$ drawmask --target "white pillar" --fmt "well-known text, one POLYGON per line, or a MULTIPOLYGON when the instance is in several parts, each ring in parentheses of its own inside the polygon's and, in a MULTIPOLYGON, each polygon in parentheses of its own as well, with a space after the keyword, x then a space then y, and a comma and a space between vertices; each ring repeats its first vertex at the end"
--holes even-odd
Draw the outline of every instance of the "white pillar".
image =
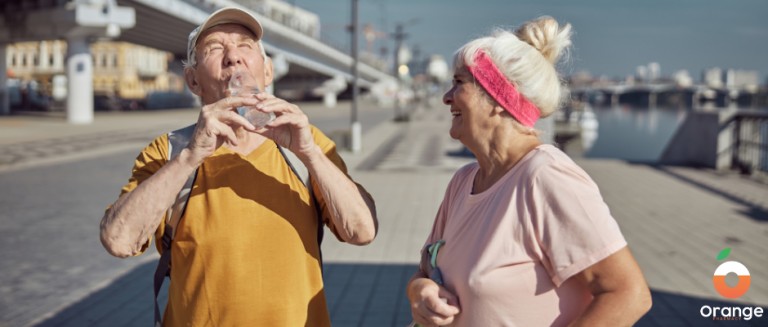
POLYGON ((351 145, 351 152, 356 153, 360 152, 361 148, 361 137, 362 139, 361 132, 361 123, 358 121, 356 121, 351 124, 351 136, 350 134, 351 141, 350 139, 351 145))
POLYGON ((333 108, 336 106, 337 102, 337 94, 332 91, 328 91, 330 92, 326 92, 323 96, 323 101, 324 105, 328 108, 333 108))
POLYGON ((69 123, 76 124, 90 124, 93 120, 93 65, 89 45, 85 38, 81 37, 74 37, 68 39, 66 64, 67 68, 68 93, 67 100, 67 118, 69 123))
POLYGON ((10 102, 8 91, 7 66, 7 43, 0 43, 0 115, 10 115, 10 102))

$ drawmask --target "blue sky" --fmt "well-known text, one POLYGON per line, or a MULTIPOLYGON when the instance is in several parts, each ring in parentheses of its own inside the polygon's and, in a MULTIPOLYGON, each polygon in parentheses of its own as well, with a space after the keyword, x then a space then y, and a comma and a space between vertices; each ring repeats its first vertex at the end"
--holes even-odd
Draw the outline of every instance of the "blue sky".
MULTIPOLYGON (((570 73, 586 70, 597 76, 621 77, 634 73, 637 66, 655 62, 660 63, 662 75, 667 76, 684 68, 697 80, 702 70, 712 67, 758 70, 763 84, 768 73, 768 0, 646 0, 642 1, 598 0, 523 0, 519 1, 491 0, 359 0, 361 24, 370 23, 379 29, 393 32, 397 23, 418 21, 407 26, 405 31, 411 35, 406 41, 409 46, 418 45, 423 55, 438 54, 448 57, 465 42, 488 33, 495 27, 513 28, 525 21, 543 15, 550 15, 562 22, 572 23, 574 30, 572 58, 564 73, 570 73)), ((351 0, 286 0, 291 3, 314 12, 320 16, 324 38, 341 46, 349 46, 349 37, 343 27, 350 22, 351 0)), ((386 41, 387 49, 393 49, 393 41, 386 41)))

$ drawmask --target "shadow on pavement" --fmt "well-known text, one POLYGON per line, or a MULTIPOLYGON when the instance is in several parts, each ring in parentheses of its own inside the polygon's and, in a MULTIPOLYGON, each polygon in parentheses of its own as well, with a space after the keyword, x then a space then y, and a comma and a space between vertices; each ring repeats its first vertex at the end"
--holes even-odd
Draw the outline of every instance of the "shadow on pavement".
MULTIPOLYGON (((334 327, 361 326, 380 326, 405 327, 411 320, 409 304, 405 295, 405 285, 418 266, 409 264, 383 264, 327 263, 323 266, 329 310, 334 327)), ((139 266, 116 280, 105 288, 92 294, 41 323, 37 326, 149 326, 153 323, 152 292, 152 277, 156 263, 149 262, 139 266)), ((701 316, 700 311, 703 306, 716 307, 744 307, 748 305, 682 295, 653 289, 652 294, 654 302, 652 310, 635 325, 641 327, 674 326, 765 326, 768 321, 768 316, 764 313, 762 318, 753 317, 750 321, 715 321, 701 316)), ((162 290, 160 303, 165 304, 167 290, 162 290)))
MULTIPOLYGON (((411 320, 409 305, 405 295, 405 285, 413 273, 417 269, 416 265, 324 263, 324 277, 329 310, 334 327, 355 326, 406 326, 411 320)), ((69 306, 35 326, 70 326, 74 327, 97 326, 151 326, 153 322, 153 298, 152 281, 156 263, 152 261, 140 265, 114 281, 110 285, 69 306)), ((159 298, 162 311, 167 300, 167 280, 159 298)))
POLYGON ((713 185, 706 184, 675 172, 662 166, 654 165, 649 166, 672 177, 695 186, 699 188, 712 193, 749 208, 750 209, 740 213, 756 221, 765 223, 768 222, 768 209, 761 206, 738 195, 713 185))
POLYGON ((764 312, 768 312, 766 308, 761 309, 764 311, 761 318, 752 315, 750 320, 713 320, 712 317, 703 317, 701 311, 710 316, 711 312, 710 309, 702 307, 707 306, 710 308, 719 307, 733 307, 744 308, 749 307, 753 308, 756 306, 741 303, 727 302, 720 300, 696 297, 652 289, 653 306, 650 312, 643 317, 635 326, 640 327, 692 326, 764 326, 768 325, 768 315, 764 312))

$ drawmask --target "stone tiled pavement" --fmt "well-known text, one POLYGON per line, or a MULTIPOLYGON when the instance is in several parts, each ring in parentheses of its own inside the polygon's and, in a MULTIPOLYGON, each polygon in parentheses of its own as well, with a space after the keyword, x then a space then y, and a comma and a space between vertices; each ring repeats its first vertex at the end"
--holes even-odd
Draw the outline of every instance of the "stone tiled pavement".
MULTIPOLYGON (((648 326, 768 326, 768 316, 748 321, 713 321, 701 317, 698 310, 703 306, 768 306, 768 186, 734 174, 682 167, 658 167, 613 160, 598 160, 577 158, 577 162, 594 178, 622 229, 653 291, 654 307, 637 325, 648 326), (717 264, 716 255, 724 246, 733 248, 730 259, 742 262, 752 273, 752 286, 747 294, 735 302, 726 301, 713 290, 711 278, 717 264)), ((328 300, 334 326, 405 326, 410 320, 408 306, 403 293, 405 283, 415 268, 419 249, 428 232, 445 187, 454 170, 470 160, 461 156, 461 145, 447 136, 448 115, 443 109, 419 110, 409 124, 385 122, 364 133, 364 151, 357 154, 343 153, 354 178, 367 187, 377 201, 381 230, 376 241, 365 248, 342 245, 329 235, 324 240, 325 277, 328 300)), ((37 322, 42 326, 144 326, 151 322, 151 274, 155 264, 150 260, 107 284, 101 289, 37 322)), ((125 119, 120 119, 122 126, 129 128, 125 119)))

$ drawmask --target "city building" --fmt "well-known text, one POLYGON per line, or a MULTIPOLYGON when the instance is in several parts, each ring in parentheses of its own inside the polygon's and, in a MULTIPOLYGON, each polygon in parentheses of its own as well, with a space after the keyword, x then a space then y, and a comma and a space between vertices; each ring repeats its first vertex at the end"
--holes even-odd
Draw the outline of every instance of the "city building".
MULTIPOLYGON (((94 42, 90 47, 93 60, 93 88, 97 109, 121 109, 114 106, 127 107, 123 109, 135 109, 143 103, 147 96, 155 92, 182 92, 185 86, 182 76, 168 72, 168 62, 173 59, 171 53, 125 42, 105 42, 94 42), (103 102, 104 98, 112 102, 103 102), (102 108, 105 106, 112 106, 112 108, 102 108)), ((9 77, 18 80, 21 88, 25 90, 27 97, 32 91, 43 97, 50 97, 55 101, 63 101, 66 97, 66 90, 62 91, 57 89, 66 88, 66 83, 57 82, 66 79, 65 61, 67 48, 66 40, 47 40, 36 42, 21 42, 8 45, 6 57, 9 77)))

